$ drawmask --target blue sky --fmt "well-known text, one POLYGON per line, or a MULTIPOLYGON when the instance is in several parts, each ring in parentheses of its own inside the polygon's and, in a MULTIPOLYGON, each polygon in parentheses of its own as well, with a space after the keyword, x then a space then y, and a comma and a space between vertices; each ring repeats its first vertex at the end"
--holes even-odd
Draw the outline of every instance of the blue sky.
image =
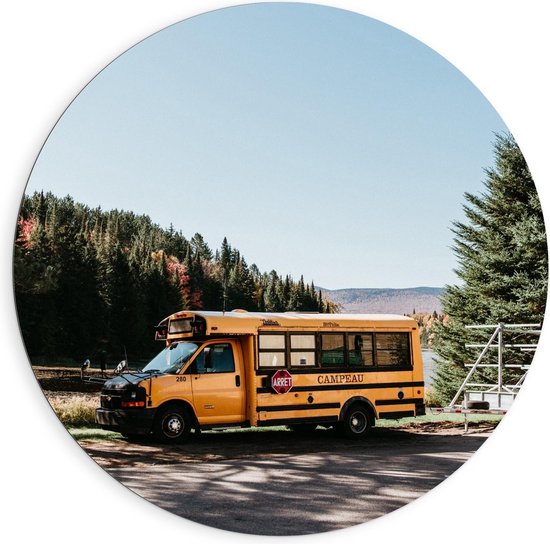
POLYGON ((304 277, 325 288, 441 286, 455 281, 450 221, 462 218, 463 193, 482 191, 483 169, 491 165, 494 133, 507 130, 500 117, 471 83, 439 55, 406 34, 361 15, 332 8, 297 4, 258 4, 225 9, 195 17, 161 31, 124 53, 91 81, 63 115, 49 137, 35 165, 26 192, 45 190, 105 209, 118 208, 146 214, 163 227, 171 225, 188 237, 199 231, 214 249, 224 237, 262 270, 304 277))

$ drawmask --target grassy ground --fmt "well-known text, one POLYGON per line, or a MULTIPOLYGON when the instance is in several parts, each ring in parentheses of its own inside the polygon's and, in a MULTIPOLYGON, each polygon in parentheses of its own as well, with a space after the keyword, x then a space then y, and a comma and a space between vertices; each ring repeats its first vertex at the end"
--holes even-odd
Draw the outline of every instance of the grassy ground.
POLYGON ((96 428, 82 427, 67 427, 67 429, 73 438, 80 440, 110 440, 121 439, 122 435, 118 433, 101 429, 96 428))
POLYGON ((61 393, 45 392, 47 398, 59 419, 66 427, 71 428, 87 427, 91 428, 95 427, 95 410, 98 405, 98 396, 94 394, 76 393, 61 393))
POLYGON ((432 423, 448 423, 463 424, 465 420, 476 425, 488 423, 489 424, 497 424, 504 416, 492 414, 469 414, 451 413, 428 413, 424 416, 413 417, 396 420, 380 420, 376 422, 376 427, 396 427, 417 426, 432 423))

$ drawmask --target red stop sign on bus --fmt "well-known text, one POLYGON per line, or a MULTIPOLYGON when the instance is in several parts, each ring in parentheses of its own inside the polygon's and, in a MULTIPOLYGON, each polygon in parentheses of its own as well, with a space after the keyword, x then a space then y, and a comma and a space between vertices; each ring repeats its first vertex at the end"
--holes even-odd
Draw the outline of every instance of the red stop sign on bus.
POLYGON ((290 391, 293 385, 293 379, 291 374, 286 370, 282 369, 276 371, 272 376, 271 380, 271 384, 273 389, 276 393, 281 394, 286 393, 290 391))

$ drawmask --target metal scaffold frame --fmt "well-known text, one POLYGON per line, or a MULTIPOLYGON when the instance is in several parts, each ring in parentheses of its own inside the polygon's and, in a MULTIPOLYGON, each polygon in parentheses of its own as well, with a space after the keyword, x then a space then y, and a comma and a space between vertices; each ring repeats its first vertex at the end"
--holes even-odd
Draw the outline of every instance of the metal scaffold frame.
POLYGON ((505 343, 504 338, 505 332, 534 336, 539 336, 541 331, 541 324, 509 324, 499 323, 495 325, 470 325, 465 327, 469 329, 484 329, 493 330, 490 338, 486 344, 466 344, 465 348, 482 349, 475 362, 467 365, 470 369, 465 379, 445 411, 468 411, 498 413, 505 413, 517 395, 524 381, 531 362, 520 364, 507 363, 504 359, 504 349, 517 349, 524 352, 535 352, 538 342, 522 343, 505 343), (497 374, 496 383, 479 383, 471 381, 474 375, 481 368, 497 368, 497 374), (521 371, 520 377, 513 383, 505 383, 505 369, 515 369, 521 371), (482 362, 491 349, 497 349, 497 363, 482 362), (456 405, 462 394, 463 400, 462 405, 456 405))

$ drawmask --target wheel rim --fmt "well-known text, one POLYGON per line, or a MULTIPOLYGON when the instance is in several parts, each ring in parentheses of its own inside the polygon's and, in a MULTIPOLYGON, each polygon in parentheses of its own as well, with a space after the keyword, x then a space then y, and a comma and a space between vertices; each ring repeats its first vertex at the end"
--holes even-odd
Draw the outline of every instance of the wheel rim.
POLYGON ((163 420, 162 428, 164 433, 167 437, 174 438, 180 436, 183 432, 185 427, 184 422, 182 418, 179 414, 167 414, 163 420))
POLYGON ((365 413, 361 411, 356 411, 351 414, 349 420, 349 426, 351 431, 355 434, 361 434, 367 429, 368 425, 368 421, 367 417, 365 413))

